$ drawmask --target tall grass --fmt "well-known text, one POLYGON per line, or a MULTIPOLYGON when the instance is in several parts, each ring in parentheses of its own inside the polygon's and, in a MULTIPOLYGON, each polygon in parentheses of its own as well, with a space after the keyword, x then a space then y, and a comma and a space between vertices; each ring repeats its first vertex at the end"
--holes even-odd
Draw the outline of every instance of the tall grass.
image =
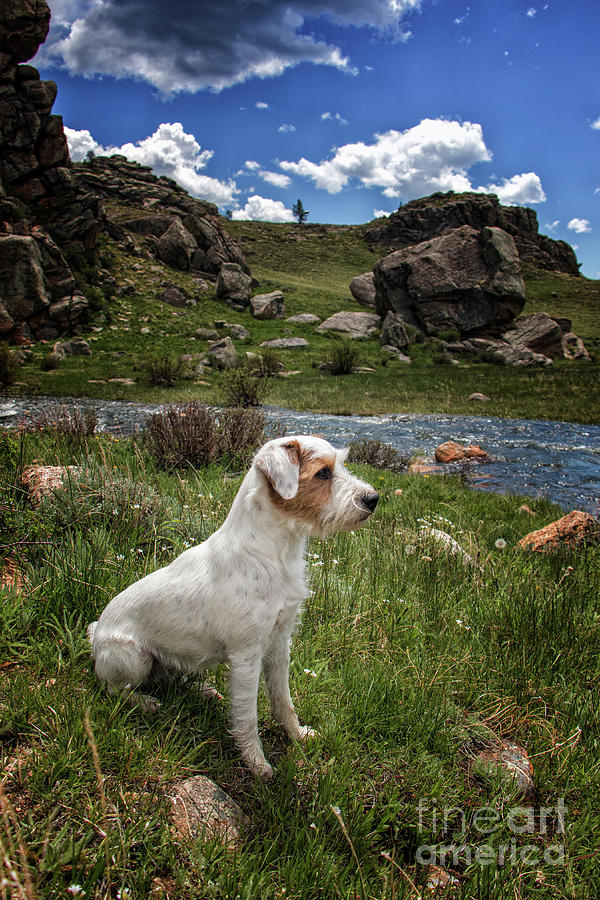
MULTIPOLYGON (((160 713, 152 718, 105 694, 94 679, 84 627, 120 589, 208 535, 223 521, 240 481, 216 466, 165 473, 141 445, 94 437, 82 453, 36 433, 23 435, 22 462, 77 463, 83 472, 52 501, 33 511, 14 489, 15 470, 0 463, 0 503, 11 503, 13 525, 46 537, 20 549, 18 562, 26 583, 20 592, 3 589, 0 622, 0 856, 0 897, 263 898, 412 898, 428 896, 426 866, 419 864, 419 847, 459 847, 451 867, 459 881, 457 897, 596 897, 600 889, 597 845, 600 756, 598 687, 600 556, 598 548, 543 558, 520 552, 516 543, 533 525, 518 509, 522 499, 472 492, 455 479, 419 478, 354 464, 355 472, 377 486, 382 498, 376 514, 363 530, 309 543, 311 589, 292 651, 291 689, 302 721, 317 727, 320 736, 305 747, 289 744, 273 721, 262 691, 259 702, 260 731, 277 778, 266 786, 246 773, 228 733, 226 704, 206 704, 180 683, 167 690, 160 713), (250 821, 236 854, 226 854, 216 842, 185 843, 168 827, 169 786, 195 773, 210 776, 239 802, 250 821), (526 746, 535 771, 534 831, 515 834, 508 826, 510 809, 525 803, 506 794, 497 781, 471 777, 461 749, 485 729, 526 746), (466 568, 422 531, 423 524, 448 531, 481 564, 481 572, 466 568), (464 847, 499 846, 515 841, 515 863, 483 865, 468 860, 464 847), (562 796, 568 809, 564 835, 551 815, 546 834, 540 828, 539 809, 554 806, 562 796), (485 807, 498 811, 498 825, 487 835, 478 831, 476 813, 485 807), (543 857, 555 844, 565 846, 560 865, 543 857), (434 812, 455 808, 445 819, 434 812)), ((556 518, 557 510, 542 501, 536 505, 535 527, 556 518)), ((225 674, 218 670, 214 682, 226 693, 225 674)))

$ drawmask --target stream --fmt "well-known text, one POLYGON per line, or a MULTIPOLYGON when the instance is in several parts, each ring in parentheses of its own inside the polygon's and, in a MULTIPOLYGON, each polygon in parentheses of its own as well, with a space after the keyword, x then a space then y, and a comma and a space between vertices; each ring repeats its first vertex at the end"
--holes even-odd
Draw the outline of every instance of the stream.
MULTIPOLYGON (((504 493, 508 492, 531 498, 546 498, 566 510, 579 509, 600 516, 600 426, 550 421, 471 416, 399 414, 376 416, 343 416, 295 411, 266 405, 267 421, 284 426, 288 433, 319 433, 339 447, 357 439, 377 439, 390 444, 406 457, 418 454, 431 459, 436 446, 446 440, 479 444, 488 452, 493 461, 472 466, 472 483, 475 488, 504 493)), ((115 434, 128 435, 141 428, 149 415, 164 408, 160 405, 79 398, 0 397, 0 426, 15 426, 24 415, 31 416, 52 404, 61 403, 94 409, 98 417, 99 429, 115 434)))

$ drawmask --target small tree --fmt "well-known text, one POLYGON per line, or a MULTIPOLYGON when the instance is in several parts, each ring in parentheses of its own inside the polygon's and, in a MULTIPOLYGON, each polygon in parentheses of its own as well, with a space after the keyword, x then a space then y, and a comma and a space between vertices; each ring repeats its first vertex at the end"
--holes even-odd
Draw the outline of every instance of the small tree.
POLYGON ((310 212, 305 209, 301 200, 299 198, 296 203, 293 205, 292 210, 293 215, 295 216, 300 224, 304 223, 310 214, 310 212))

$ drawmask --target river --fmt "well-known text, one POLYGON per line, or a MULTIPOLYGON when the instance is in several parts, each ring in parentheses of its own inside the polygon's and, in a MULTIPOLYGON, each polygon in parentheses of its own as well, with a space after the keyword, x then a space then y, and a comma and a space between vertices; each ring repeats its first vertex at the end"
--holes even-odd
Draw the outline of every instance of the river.
MULTIPOLYGON (((446 440, 480 444, 489 454, 493 461, 472 467, 473 487, 499 492, 509 492, 532 498, 544 497, 566 510, 581 509, 600 516, 600 426, 537 420, 529 420, 476 416, 423 415, 404 414, 375 416, 341 416, 289 410, 266 405, 265 410, 269 421, 285 426, 288 433, 318 433, 328 438, 334 445, 342 446, 357 438, 378 439, 389 443, 404 456, 421 455, 432 459, 435 446, 446 440)), ((150 404, 70 398, 0 397, 0 426, 16 425, 25 414, 30 415, 58 402, 96 410, 100 430, 127 436, 142 427, 147 417, 163 407, 150 404)))

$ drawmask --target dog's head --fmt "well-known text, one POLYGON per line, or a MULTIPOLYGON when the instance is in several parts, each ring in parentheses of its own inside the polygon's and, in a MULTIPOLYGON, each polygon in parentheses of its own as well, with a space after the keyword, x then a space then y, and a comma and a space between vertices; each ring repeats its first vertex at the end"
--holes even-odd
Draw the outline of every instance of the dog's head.
POLYGON ((297 435, 270 441, 261 447, 254 459, 253 465, 264 476, 270 500, 278 510, 289 517, 291 521, 304 523, 311 533, 323 536, 330 533, 354 529, 364 523, 375 510, 379 496, 372 486, 351 475, 344 465, 348 450, 337 450, 325 440, 314 436, 297 435))

